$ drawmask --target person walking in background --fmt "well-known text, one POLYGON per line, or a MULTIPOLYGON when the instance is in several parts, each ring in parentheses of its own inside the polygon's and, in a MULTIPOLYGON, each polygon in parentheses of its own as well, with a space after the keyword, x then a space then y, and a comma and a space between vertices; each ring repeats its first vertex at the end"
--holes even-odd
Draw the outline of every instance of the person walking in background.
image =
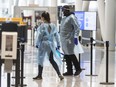
POLYGON ((43 12, 41 16, 41 18, 43 21, 43 23, 39 26, 37 30, 36 43, 36 48, 38 48, 38 75, 32 79, 36 79, 40 80, 42 79, 42 75, 43 67, 44 59, 46 58, 45 56, 46 52, 49 58, 49 60, 53 67, 57 73, 60 79, 61 80, 65 78, 61 75, 61 73, 57 64, 54 60, 54 58, 55 58, 59 61, 56 62, 61 61, 61 58, 58 57, 61 57, 57 55, 56 50, 57 49, 61 48, 60 47, 60 44, 58 32, 56 28, 55 24, 51 23, 50 18, 50 16, 48 12, 43 12), (54 42, 56 41, 57 45, 56 48, 54 42), (53 57, 54 54, 55 57, 53 57))
POLYGON ((74 53, 74 46, 77 45, 78 45, 78 41, 77 38, 79 34, 80 28, 79 30, 79 25, 74 14, 71 12, 69 6, 65 5, 65 7, 64 5, 62 9, 63 11, 64 17, 61 22, 60 31, 60 36, 62 47, 62 49, 64 53, 64 58, 66 61, 67 68, 67 72, 63 73, 64 77, 65 76, 73 75, 72 65, 74 65, 74 66, 76 70, 77 71, 73 74, 76 76, 80 74, 82 70, 80 67, 80 65, 74 53))

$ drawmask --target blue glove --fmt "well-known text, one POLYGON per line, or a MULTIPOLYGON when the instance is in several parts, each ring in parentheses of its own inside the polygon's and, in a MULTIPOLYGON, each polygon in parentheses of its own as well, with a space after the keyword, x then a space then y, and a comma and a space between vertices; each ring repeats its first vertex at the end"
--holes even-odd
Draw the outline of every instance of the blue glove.
POLYGON ((38 48, 37 44, 36 47, 37 48, 38 48))
POLYGON ((74 38, 74 41, 75 45, 78 45, 78 39, 76 38, 74 38))
POLYGON ((56 50, 59 50, 60 48, 60 46, 57 46, 56 50))

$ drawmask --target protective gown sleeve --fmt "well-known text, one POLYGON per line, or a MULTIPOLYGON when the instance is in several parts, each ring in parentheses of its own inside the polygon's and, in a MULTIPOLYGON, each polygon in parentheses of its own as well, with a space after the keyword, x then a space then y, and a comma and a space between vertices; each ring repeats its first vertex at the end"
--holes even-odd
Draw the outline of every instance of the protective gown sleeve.
POLYGON ((36 39, 35 40, 35 44, 36 46, 40 46, 42 39, 43 35, 42 31, 42 27, 40 25, 37 29, 36 39))
POLYGON ((76 17, 73 15, 71 15, 71 24, 73 25, 75 33, 74 32, 74 37, 77 37, 78 36, 80 31, 79 27, 79 23, 77 21, 76 17))

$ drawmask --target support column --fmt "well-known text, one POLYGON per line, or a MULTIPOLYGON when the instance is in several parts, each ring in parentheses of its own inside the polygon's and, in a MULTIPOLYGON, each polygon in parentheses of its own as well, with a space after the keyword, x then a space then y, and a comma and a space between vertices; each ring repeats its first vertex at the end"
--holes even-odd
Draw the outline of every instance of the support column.
MULTIPOLYGON (((88 11, 89 9, 90 1, 83 1, 82 7, 82 11, 88 11)), ((90 34, 91 36, 93 32, 85 30, 83 31, 81 31, 80 36, 90 38, 90 34)), ((82 39, 82 43, 85 44, 89 43, 90 42, 82 39)))
POLYGON ((105 41, 105 32, 104 34, 105 30, 105 5, 104 0, 97 0, 98 6, 98 12, 100 23, 101 33, 103 41, 105 41))
MULTIPOLYGON (((109 43, 115 44, 115 0, 106 0, 106 5, 105 10, 106 8, 105 13, 105 29, 107 29, 103 32, 105 32, 105 40, 111 42, 109 43)), ((115 50, 115 46, 109 45, 109 50, 115 50)))
MULTIPOLYGON (((29 17, 30 15, 32 19, 31 23, 32 21, 32 26, 31 24, 32 29, 30 30, 28 30, 28 38, 27 36, 28 40, 28 44, 32 45, 33 47, 34 43, 33 45, 34 41, 34 29, 33 29, 35 26, 35 16, 34 18, 35 14, 34 16, 34 10, 27 10, 26 12, 29 17)), ((35 3, 34 4, 35 0, 27 0, 27 6, 34 5, 35 3)))
POLYGON ((44 3, 43 0, 35 0, 35 4, 38 4, 39 6, 43 6, 44 3))
POLYGON ((8 3, 9 1, 9 7, 8 11, 9 17, 12 17, 12 12, 13 0, 9 0, 8 3))
POLYGON ((83 1, 82 10, 83 11, 88 11, 89 7, 90 1, 83 1))
POLYGON ((15 2, 15 6, 18 6, 19 2, 19 0, 16 0, 15 2))
POLYGON ((62 2, 62 0, 57 0, 57 5, 60 6, 62 2))
POLYGON ((20 6, 27 6, 27 0, 18 0, 20 1, 17 0, 15 3, 16 7, 17 5, 20 6))
MULTIPOLYGON (((75 11, 82 11, 82 7, 83 1, 81 0, 75 0, 75 11)), ((82 36, 82 32, 81 30, 79 36, 82 36)))
POLYGON ((44 4, 42 5, 52 7, 57 7, 57 0, 43 0, 44 2, 44 4))
POLYGON ((30 4, 34 4, 35 0, 29 0, 28 4, 29 3, 30 4))
POLYGON ((75 3, 75 11, 82 11, 82 5, 83 1, 81 0, 76 0, 75 3))
POLYGON ((51 0, 51 7, 57 7, 57 0, 51 0))
POLYGON ((51 4, 51 0, 43 0, 44 2, 43 6, 50 6, 51 4))

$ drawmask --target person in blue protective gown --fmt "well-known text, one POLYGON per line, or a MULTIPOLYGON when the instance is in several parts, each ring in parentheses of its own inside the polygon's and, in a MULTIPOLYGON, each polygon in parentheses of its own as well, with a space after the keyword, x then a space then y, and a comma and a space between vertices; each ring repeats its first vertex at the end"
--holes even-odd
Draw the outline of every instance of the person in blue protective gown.
POLYGON ((38 75, 32 79, 38 79, 38 80, 42 79, 42 75, 43 67, 44 59, 46 58, 45 55, 46 54, 47 54, 49 58, 48 58, 53 67, 57 73, 60 79, 61 80, 65 78, 62 76, 58 66, 54 59, 55 57, 56 59, 58 62, 59 60, 59 63, 62 62, 60 57, 59 59, 60 56, 57 55, 56 49, 59 49, 60 46, 59 35, 56 28, 55 24, 51 23, 50 20, 50 16, 48 12, 43 12, 41 16, 41 18, 43 21, 43 23, 38 27, 37 32, 36 38, 36 42, 35 45, 36 43, 36 48, 38 48, 38 75), (57 46, 55 46, 55 40, 57 44, 57 46), (55 56, 54 58, 53 55, 55 56))
POLYGON ((80 28, 79 30, 79 25, 75 16, 70 10, 69 6, 65 5, 66 6, 62 6, 64 7, 62 8, 64 16, 61 22, 60 31, 60 36, 62 47, 62 49, 64 53, 64 58, 66 61, 67 68, 67 72, 63 73, 64 77, 65 76, 73 75, 72 65, 74 65, 74 66, 76 70, 77 71, 73 74, 76 76, 80 74, 82 70, 80 67, 80 65, 74 53, 74 49, 75 45, 78 45, 78 39, 77 39, 79 34, 80 28))

